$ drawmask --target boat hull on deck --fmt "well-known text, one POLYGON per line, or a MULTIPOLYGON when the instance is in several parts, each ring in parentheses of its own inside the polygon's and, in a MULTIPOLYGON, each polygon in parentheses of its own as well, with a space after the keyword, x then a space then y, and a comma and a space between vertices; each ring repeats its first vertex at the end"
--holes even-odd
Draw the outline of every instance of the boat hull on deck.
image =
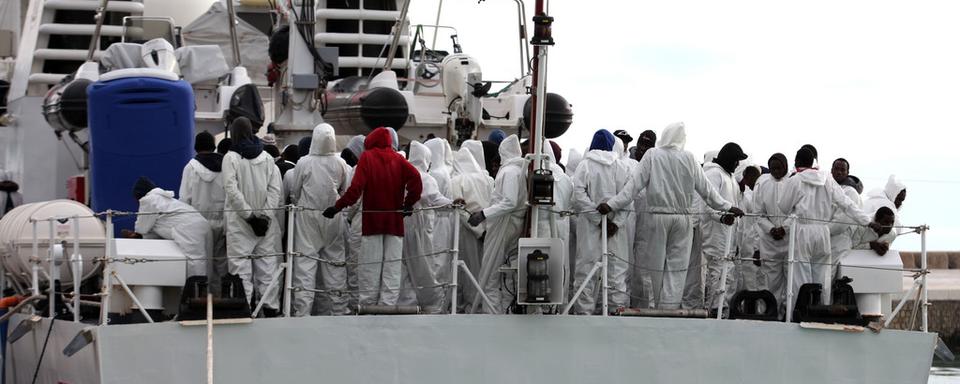
MULTIPOLYGON (((258 319, 246 324, 217 325, 214 329, 214 376, 218 383, 313 382, 356 383, 627 383, 863 383, 880 384, 927 383, 936 334, 888 330, 877 333, 805 329, 796 324, 723 320, 615 317, 462 315, 458 316, 363 316, 258 319)), ((86 325, 57 321, 41 366, 38 382, 91 383, 197 383, 206 381, 206 326, 185 326, 175 322, 95 327, 96 341, 71 357, 62 355, 63 348, 86 325)), ((30 382, 50 323, 45 318, 35 330, 7 347, 6 383, 30 382)), ((26 316, 18 315, 11 319, 11 331, 26 316)))

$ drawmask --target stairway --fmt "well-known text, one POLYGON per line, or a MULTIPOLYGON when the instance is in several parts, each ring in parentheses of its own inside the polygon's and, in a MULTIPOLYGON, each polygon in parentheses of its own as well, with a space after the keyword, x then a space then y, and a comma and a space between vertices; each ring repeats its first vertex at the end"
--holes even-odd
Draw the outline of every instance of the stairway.
MULTIPOLYGON (((16 68, 12 78, 9 99, 15 99, 24 96, 43 96, 50 86, 59 82, 67 75, 75 71, 86 59, 88 47, 96 24, 95 16, 100 0, 31 0, 24 21, 21 40, 18 52, 16 68)), ((95 60, 99 58, 100 51, 106 49, 110 44, 121 41, 123 16, 141 16, 144 7, 141 1, 122 1, 110 0, 107 5, 105 18, 97 50, 94 55, 95 60)))

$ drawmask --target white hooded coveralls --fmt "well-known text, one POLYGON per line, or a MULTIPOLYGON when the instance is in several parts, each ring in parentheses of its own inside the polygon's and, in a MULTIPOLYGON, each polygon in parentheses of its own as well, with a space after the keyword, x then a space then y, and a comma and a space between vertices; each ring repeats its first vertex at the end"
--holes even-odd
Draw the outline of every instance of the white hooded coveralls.
POLYGON ((137 219, 135 223, 135 232, 144 235, 155 235, 160 238, 172 240, 176 243, 187 259, 186 268, 186 276, 206 276, 207 259, 212 247, 212 235, 209 223, 191 206, 175 199, 173 191, 167 191, 160 188, 154 188, 139 200, 139 209, 137 219))
MULTIPOLYGON (((702 235, 702 251, 707 263, 706 305, 710 308, 717 308, 719 299, 717 295, 721 290, 725 291, 725 304, 732 297, 738 284, 736 275, 734 271, 734 262, 724 260, 725 252, 727 257, 735 257, 737 250, 737 235, 740 223, 728 226, 721 223, 721 214, 716 213, 700 214, 700 227, 702 235), (723 269, 727 270, 726 286, 721 289, 720 285, 723 269), (726 247, 728 236, 732 232, 729 252, 726 247)), ((729 173, 718 164, 711 162, 703 166, 705 176, 710 183, 726 201, 731 202, 740 207, 741 192, 738 184, 733 175, 729 173)))
POLYGON ((275 310, 279 309, 279 290, 275 289, 271 292, 265 292, 280 262, 282 228, 278 219, 283 216, 279 209, 282 190, 279 171, 269 154, 265 151, 253 159, 245 159, 236 152, 230 151, 223 158, 222 174, 226 198, 225 206, 228 211, 225 215, 227 243, 228 267, 230 273, 238 275, 243 282, 248 301, 253 298, 254 287, 261 296, 265 296, 264 306, 275 310), (254 214, 268 217, 270 221, 269 227, 264 237, 257 237, 250 226, 245 220, 254 214), (251 255, 259 256, 252 259, 242 258, 251 255))
MULTIPOLYGON (((482 238, 486 228, 486 222, 472 228, 468 223, 469 216, 468 212, 476 212, 490 205, 491 197, 494 186, 494 180, 480 167, 469 150, 462 147, 455 155, 455 167, 457 175, 451 179, 451 199, 464 199, 466 211, 458 211, 458 221, 455 225, 460 225, 459 259, 462 259, 475 278, 480 271, 480 261, 482 256, 483 244, 482 238)), ((459 279, 461 294, 464 299, 458 302, 462 304, 461 310, 472 306, 472 301, 477 293, 476 289, 462 272, 459 279)))
MULTIPOLYGON (((501 314, 508 307, 502 303, 510 303, 510 292, 515 293, 516 287, 502 287, 500 267, 516 259, 519 239, 523 228, 527 197, 526 174, 526 160, 523 158, 519 140, 516 135, 510 135, 498 146, 502 164, 496 177, 490 206, 482 210, 486 219, 487 228, 481 265, 481 271, 477 281, 484 286, 484 291, 493 304, 501 307, 494 309, 501 314)), ((475 297, 473 303, 475 312, 476 306, 481 304, 479 297, 475 297)))
MULTIPOLYGON (((832 282, 832 269, 829 263, 831 256, 830 231, 828 223, 837 207, 841 209, 859 225, 868 225, 872 219, 864 214, 844 193, 828 172, 808 168, 801 170, 787 179, 779 204, 781 211, 796 215, 798 219, 796 224, 795 255, 793 287, 794 298, 803 284, 817 282, 825 287, 832 282)), ((789 308, 791 303, 785 303, 789 308)))
MULTIPOLYGON (((574 275, 574 289, 579 288, 596 262, 601 259, 602 242, 606 240, 608 252, 612 255, 608 258, 608 280, 611 289, 609 295, 610 304, 615 308, 621 306, 630 306, 627 288, 628 262, 631 258, 632 245, 629 241, 631 226, 627 225, 634 217, 632 213, 633 205, 629 204, 627 209, 615 211, 605 217, 593 209, 600 204, 614 197, 624 189, 630 176, 630 166, 621 159, 618 152, 601 150, 590 150, 585 155, 574 175, 574 196, 576 210, 582 212, 576 219, 578 244, 576 264, 574 275), (601 225, 607 217, 620 228, 613 237, 603 238, 601 225)), ((571 298, 575 300, 574 311, 579 314, 594 314, 596 307, 596 302, 601 290, 597 282, 601 276, 599 271, 593 275, 580 297, 571 298)))
MULTIPOLYGON (((450 238, 450 245, 442 249, 434 248, 437 222, 437 210, 419 210, 404 219, 403 264, 401 289, 398 304, 403 305, 419 305, 429 311, 437 313, 442 311, 446 303, 447 288, 441 285, 440 276, 444 269, 449 270, 450 255, 448 251, 453 242, 450 238)), ((420 200, 413 206, 415 210, 442 206, 451 204, 452 200, 442 195, 435 180, 427 171, 430 166, 431 152, 429 148, 417 141, 410 142, 409 161, 420 173, 422 188, 420 200)))
POLYGON ((784 187, 788 178, 786 176, 778 180, 769 174, 764 174, 758 178, 753 196, 754 211, 762 216, 757 219, 757 230, 759 238, 759 248, 762 261, 760 273, 760 287, 773 293, 779 303, 783 304, 785 299, 786 273, 789 238, 789 223, 779 205, 784 187), (775 240, 770 233, 772 229, 784 227, 785 235, 781 240, 775 240))
MULTIPOLYGON (((316 290, 317 258, 324 260, 319 266, 322 276, 324 294, 332 304, 332 315, 349 314, 347 303, 347 270, 343 263, 346 259, 345 238, 345 214, 339 213, 331 220, 322 216, 324 208, 332 206, 349 185, 347 181, 350 168, 337 152, 334 128, 326 123, 315 126, 313 132, 309 154, 299 159, 296 165, 291 193, 294 202, 304 210, 297 212, 295 231, 295 249, 301 256, 295 259, 293 286, 316 290)), ((295 291, 293 307, 295 316, 311 315, 315 294, 311 290, 295 291)))
POLYGON ((212 256, 214 260, 215 272, 221 275, 227 274, 226 245, 226 238, 224 229, 224 218, 225 196, 221 172, 214 172, 204 166, 194 158, 183 168, 179 193, 179 200, 195 208, 209 223, 212 233, 212 256))
POLYGON ((694 193, 699 194, 711 208, 723 211, 729 210, 731 203, 724 200, 707 181, 695 157, 689 152, 683 149, 685 144, 685 129, 683 123, 675 123, 664 129, 658 147, 648 150, 624 189, 607 203, 614 211, 633 207, 635 197, 645 189, 649 209, 653 212, 648 223, 643 223, 650 236, 643 269, 651 286, 650 292, 654 300, 651 305, 659 308, 674 309, 679 308, 690 255, 692 230, 691 217, 694 193))

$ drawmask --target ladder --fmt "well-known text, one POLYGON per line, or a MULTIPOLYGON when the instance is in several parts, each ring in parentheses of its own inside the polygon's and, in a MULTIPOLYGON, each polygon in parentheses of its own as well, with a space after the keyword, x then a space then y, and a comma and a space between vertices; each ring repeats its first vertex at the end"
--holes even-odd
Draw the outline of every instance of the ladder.
MULTIPOLYGON (((93 16, 99 6, 100 0, 30 0, 24 21, 8 98, 10 101, 25 96, 43 96, 51 85, 59 83, 64 77, 73 72, 86 60, 87 48, 94 31, 96 21, 93 16)), ((110 0, 107 5, 104 24, 101 30, 101 38, 93 59, 98 60, 104 45, 120 40, 123 29, 121 24, 123 16, 137 16, 142 15, 144 7, 140 0, 128 1, 110 0)))

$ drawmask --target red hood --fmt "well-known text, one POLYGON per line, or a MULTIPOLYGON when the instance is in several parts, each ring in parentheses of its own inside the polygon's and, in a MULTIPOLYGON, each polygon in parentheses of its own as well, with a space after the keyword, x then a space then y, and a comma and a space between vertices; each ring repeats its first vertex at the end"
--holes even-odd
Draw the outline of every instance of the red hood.
POLYGON ((374 130, 366 137, 364 143, 365 150, 368 150, 377 148, 382 149, 392 148, 392 142, 390 132, 385 128, 381 127, 374 130))

